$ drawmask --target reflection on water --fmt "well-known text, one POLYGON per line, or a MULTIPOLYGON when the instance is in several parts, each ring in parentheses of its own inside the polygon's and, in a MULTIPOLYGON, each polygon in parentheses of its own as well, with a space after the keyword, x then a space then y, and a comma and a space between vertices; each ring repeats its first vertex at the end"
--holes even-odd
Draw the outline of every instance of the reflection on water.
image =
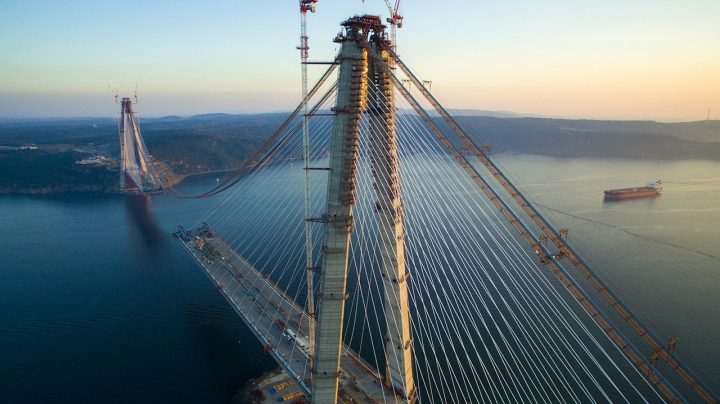
POLYGON ((119 195, 70 194, 38 197, 0 196, 0 296, 0 403, 29 403, 44 402, 77 403, 187 402, 228 403, 243 382, 276 366, 271 357, 263 355, 262 347, 196 266, 172 240, 170 234, 178 220, 201 215, 215 201, 182 201, 163 195, 150 197, 119 195))
MULTIPOLYGON (((276 366, 253 335, 192 260, 170 237, 177 223, 192 223, 201 218, 217 204, 219 199, 179 200, 166 195, 149 197, 72 195, 45 197, 0 196, 0 348, 0 382, 1 402, 189 402, 228 403, 241 383, 276 366), (136 270, 140 265, 153 271, 136 270)), ((541 203, 541 213, 560 227, 570 227, 570 243, 646 324, 664 340, 681 337, 676 353, 715 391, 720 391, 720 350, 716 349, 720 326, 717 310, 720 305, 720 262, 717 243, 719 233, 720 163, 698 161, 669 163, 542 158, 525 156, 503 157, 522 180, 523 190, 541 203), (666 183, 661 197, 604 204, 602 190, 659 177, 666 183)), ((186 194, 200 194, 215 186, 217 174, 190 177, 177 187, 186 194)))
POLYGON ((128 222, 133 232, 132 237, 141 237, 142 242, 136 244, 151 251, 163 247, 168 242, 167 235, 162 232, 159 227, 152 211, 152 200, 150 196, 145 196, 140 195, 136 196, 129 196, 125 198, 124 203, 128 222))
POLYGON ((662 196, 662 194, 658 194, 656 195, 646 196, 621 199, 603 199, 603 203, 609 203, 607 204, 618 203, 622 203, 620 202, 627 203, 633 201, 641 201, 648 205, 653 205, 656 201, 656 200, 662 196))

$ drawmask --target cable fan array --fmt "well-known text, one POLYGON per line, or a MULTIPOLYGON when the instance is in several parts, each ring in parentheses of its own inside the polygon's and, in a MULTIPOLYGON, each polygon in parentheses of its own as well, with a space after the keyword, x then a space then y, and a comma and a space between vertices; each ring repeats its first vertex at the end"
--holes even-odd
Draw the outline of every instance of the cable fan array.
MULTIPOLYGON (((413 108, 397 96, 395 117, 405 230, 405 261, 409 272, 408 287, 410 297, 415 377, 419 392, 418 402, 663 402, 662 398, 624 357, 556 279, 544 269, 535 256, 460 167, 418 115, 404 112, 413 108)), ((267 276, 301 307, 305 307, 306 271, 304 241, 305 233, 303 145, 300 131, 293 125, 250 174, 224 195, 203 218, 222 239, 267 276)), ((373 120, 363 116, 358 157, 357 203, 353 208, 356 229, 352 235, 344 334, 344 341, 380 373, 384 373, 386 356, 394 351, 385 347, 385 312, 381 277, 382 255, 394 253, 379 250, 374 178, 370 162, 373 148, 369 141, 373 120)), ((335 101, 333 95, 322 98, 310 120, 311 166, 318 168, 327 167, 333 120, 328 112, 335 101)), ((326 171, 316 170, 310 183, 313 216, 317 218, 324 212, 327 182, 326 171)), ((313 230, 315 265, 320 263, 323 225, 319 224, 313 230)), ((275 319, 291 322, 281 310, 266 303, 263 310, 275 319)), ((382 99, 383 95, 371 82, 369 92, 382 99)), ((301 360, 299 351, 285 360, 301 360)))

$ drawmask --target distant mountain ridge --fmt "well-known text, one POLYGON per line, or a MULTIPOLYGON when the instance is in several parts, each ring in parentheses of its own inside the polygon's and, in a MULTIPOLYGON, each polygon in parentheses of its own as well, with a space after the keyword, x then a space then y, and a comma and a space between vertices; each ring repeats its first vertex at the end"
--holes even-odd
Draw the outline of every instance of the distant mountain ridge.
MULTIPOLYGON (((478 146, 487 144, 492 146, 492 153, 522 153, 561 157, 625 158, 663 160, 696 159, 720 160, 720 121, 672 123, 662 123, 650 121, 615 121, 559 119, 528 117, 498 117, 485 114, 498 112, 468 110, 453 117, 478 146)), ((55 119, 1 121, 0 126, 0 146, 11 146, 6 150, 0 150, 0 193, 25 193, 93 191, 100 192, 113 186, 117 176, 105 168, 91 168, 74 165, 73 161, 86 157, 88 151, 112 157, 119 154, 117 120, 109 118, 55 119), (36 144, 37 150, 13 151, 13 147, 36 144)), ((202 172, 239 169, 287 119, 288 113, 262 114, 204 114, 187 117, 171 116, 141 119, 140 127, 148 149, 155 159, 167 164, 172 175, 182 176, 202 172)), ((451 129, 439 116, 432 117, 441 130, 454 137, 451 129)))
MULTIPOLYGON (((471 109, 455 109, 447 111, 453 116, 481 116, 501 118, 512 118, 533 117, 542 118, 542 115, 529 114, 506 111, 495 111, 471 109)), ((415 114, 415 111, 411 109, 401 109, 397 111, 402 114, 415 114)), ((428 111, 428 113, 432 117, 440 117, 439 113, 433 110, 428 111)))
MULTIPOLYGON (((589 134, 613 133, 665 135, 698 142, 720 142, 720 120, 668 123, 635 120, 629 121, 577 119, 562 119, 537 117, 512 112, 463 109, 450 111, 456 121, 470 133, 475 131, 477 136, 481 136, 485 132, 496 135, 500 134, 509 136, 530 132, 547 135, 551 133, 583 133, 589 134)), ((0 120, 0 145, 19 145, 33 143, 52 143, 68 139, 110 135, 117 135, 117 120, 112 118, 84 118, 61 118, 0 120)), ((179 130, 197 130, 206 135, 222 133, 230 135, 252 134, 260 137, 271 134, 287 117, 288 113, 284 112, 257 114, 232 114, 222 113, 202 114, 185 117, 172 115, 163 117, 139 119, 144 136, 152 136, 154 131, 179 130)), ((429 114, 440 122, 439 115, 432 110, 429 114)), ((399 113, 414 113, 414 111, 400 110, 399 113)))
POLYGON ((519 118, 501 119, 490 117, 471 117, 459 116, 455 119, 465 130, 480 136, 484 133, 512 135, 535 133, 536 135, 567 134, 573 133, 577 135, 584 134, 588 136, 596 135, 601 136, 608 133, 635 135, 643 134, 648 135, 663 135, 678 138, 689 141, 708 143, 720 142, 720 120, 671 123, 664 123, 652 121, 623 121, 559 119, 549 118, 519 118))
POLYGON ((536 154, 557 157, 578 157, 619 158, 665 160, 696 159, 720 160, 720 122, 659 123, 648 121, 602 121, 529 118, 508 119, 488 117, 457 117, 456 121, 477 145, 491 145, 493 151, 500 153, 505 152, 536 154))

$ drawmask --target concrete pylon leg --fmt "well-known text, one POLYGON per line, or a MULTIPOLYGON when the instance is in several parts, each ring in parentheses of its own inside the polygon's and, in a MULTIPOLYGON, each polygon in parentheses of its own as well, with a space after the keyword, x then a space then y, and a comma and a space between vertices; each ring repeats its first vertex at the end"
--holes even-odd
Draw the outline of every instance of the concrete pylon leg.
MULTIPOLYGON (((401 195, 395 126, 394 91, 391 77, 373 58, 369 66, 369 80, 374 83, 375 91, 370 91, 368 105, 371 133, 370 143, 372 150, 372 171, 377 198, 376 209, 378 216, 378 238, 382 262, 381 274, 384 288, 384 313, 387 325, 386 344, 386 385, 393 389, 409 402, 414 402, 416 398, 412 360, 410 323, 408 305, 407 279, 408 273, 405 266, 404 251, 403 207, 401 195)), ((388 54, 375 43, 371 43, 373 50, 388 64, 388 54)))
POLYGON ((366 45, 370 42, 374 52, 387 59, 387 52, 381 50, 380 44, 384 39, 384 27, 377 16, 352 17, 344 23, 345 35, 339 34, 335 41, 341 43, 339 77, 330 158, 330 170, 324 227, 323 254, 318 296, 316 333, 312 391, 312 402, 325 404, 338 403, 338 391, 342 337, 350 236, 354 229, 352 208, 356 198, 357 155, 362 114, 367 111, 369 115, 372 170, 377 191, 378 239, 382 260, 385 310, 384 314, 387 322, 386 351, 387 363, 385 384, 396 392, 393 402, 413 403, 416 399, 412 360, 407 284, 407 272, 405 267, 401 200, 395 131, 392 77, 374 61, 369 65, 366 45), (373 89, 368 100, 369 79, 373 89))
POLYGON ((366 105, 367 85, 367 53, 365 49, 358 46, 354 39, 348 35, 342 43, 336 105, 331 147, 330 167, 324 229, 323 251, 317 309, 317 321, 313 372, 312 403, 336 404, 340 370, 339 366, 342 342, 342 335, 350 235, 353 230, 352 207, 355 203, 355 179, 357 171, 357 155, 360 118, 366 105))
POLYGON ((119 188, 123 191, 127 191, 126 177, 127 161, 126 138, 126 111, 124 101, 121 110, 121 114, 120 118, 119 127, 120 160, 119 177, 119 188))

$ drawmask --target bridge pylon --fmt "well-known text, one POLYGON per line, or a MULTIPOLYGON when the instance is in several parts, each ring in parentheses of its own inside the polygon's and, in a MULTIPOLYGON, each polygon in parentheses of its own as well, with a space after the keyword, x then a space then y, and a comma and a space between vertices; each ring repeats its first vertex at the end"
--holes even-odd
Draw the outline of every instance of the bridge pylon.
MULTIPOLYGON (((394 90, 392 78, 385 70, 381 69, 373 58, 369 66, 369 75, 377 91, 370 93, 367 112, 370 123, 370 144, 372 160, 372 171, 377 200, 376 205, 378 216, 378 237, 382 262, 381 274, 384 288, 384 305, 387 328, 385 353, 386 357, 386 385, 394 390, 410 401, 414 401, 416 394, 412 364, 411 335, 408 302, 407 280, 409 273, 405 267, 403 216, 397 149, 397 140, 395 127, 394 90)), ((371 45, 373 51, 381 57, 385 63, 389 64, 388 52, 383 50, 375 40, 371 45)))
POLYGON ((121 192, 137 192, 142 194, 162 192, 161 181, 140 133, 130 98, 126 97, 121 99, 121 107, 119 127, 120 160, 119 185, 121 192))
POLYGON ((386 369, 385 384, 396 392, 404 402, 415 402, 416 396, 413 373, 407 286, 407 272, 405 268, 401 201, 395 131, 395 115, 392 78, 369 56, 364 46, 368 42, 387 59, 387 52, 381 50, 381 41, 385 41, 384 27, 377 16, 352 17, 342 24, 343 30, 335 40, 341 44, 339 59, 340 64, 330 158, 330 172, 324 220, 324 234, 322 262, 318 296, 316 339, 313 369, 312 403, 337 403, 344 312, 350 240, 354 228, 353 207, 356 202, 356 182, 361 119, 365 113, 370 121, 370 145, 377 199, 376 206, 379 216, 378 240, 382 258, 382 272, 387 325, 386 346, 386 369), (380 91, 369 91, 369 83, 380 91))

